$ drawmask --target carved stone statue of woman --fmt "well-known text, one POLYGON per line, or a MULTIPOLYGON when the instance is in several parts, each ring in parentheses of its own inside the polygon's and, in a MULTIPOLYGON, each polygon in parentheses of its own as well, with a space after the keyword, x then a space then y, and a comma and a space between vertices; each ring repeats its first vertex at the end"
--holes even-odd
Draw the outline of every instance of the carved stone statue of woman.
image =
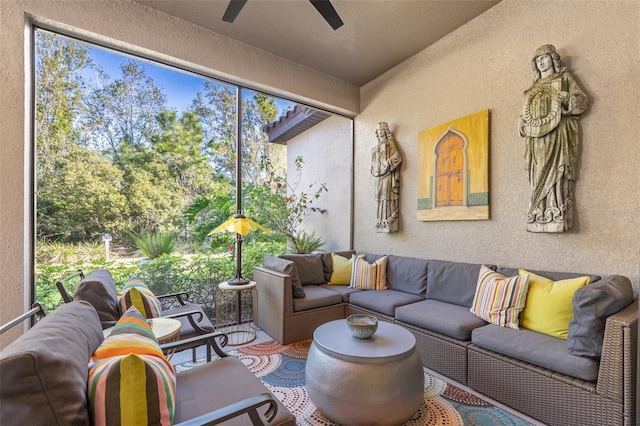
POLYGON ((527 217, 527 231, 532 232, 558 233, 570 230, 573 225, 573 217, 576 171, 580 143, 579 116, 586 111, 589 105, 588 96, 563 64, 560 56, 553 45, 544 45, 537 49, 533 55, 532 64, 535 77, 532 86, 524 92, 524 102, 519 124, 520 135, 525 137, 526 148, 525 155, 526 167, 532 192, 527 217))
POLYGON ((377 203, 377 216, 375 228, 377 232, 386 233, 398 232, 399 211, 400 166, 402 158, 393 135, 390 130, 387 123, 381 122, 376 130, 377 144, 372 150, 371 174, 376 177, 375 194, 375 199, 377 203))

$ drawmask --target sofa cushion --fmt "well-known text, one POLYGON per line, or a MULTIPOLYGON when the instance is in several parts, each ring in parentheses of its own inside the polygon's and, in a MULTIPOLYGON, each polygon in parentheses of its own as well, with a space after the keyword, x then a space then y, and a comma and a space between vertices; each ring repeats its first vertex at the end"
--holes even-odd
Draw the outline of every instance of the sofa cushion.
POLYGON ((524 329, 516 330, 491 324, 472 330, 472 340, 473 344, 498 353, 507 356, 553 371, 587 381, 593 381, 597 380, 599 365, 598 361, 569 354, 566 349, 566 344, 564 340, 533 331, 524 329))
POLYGON ((305 298, 305 293, 299 278, 296 265, 293 261, 281 258, 269 256, 265 256, 263 260, 263 265, 265 268, 291 276, 292 294, 294 298, 305 298))
POLYGON ((466 341, 471 340, 471 333, 473 329, 486 325, 488 323, 469 312, 468 308, 462 306, 429 299, 418 302, 398 307, 395 311, 395 316, 397 320, 458 339, 466 341))
POLYGON ((334 285, 345 285, 349 286, 351 281, 352 268, 353 264, 353 257, 348 259, 340 255, 331 252, 332 272, 330 278, 327 284, 334 285))
POLYGON ((352 273, 350 283, 350 287, 362 290, 384 290, 388 288, 386 274, 388 257, 384 256, 372 263, 367 262, 365 259, 359 256, 354 256, 353 259, 352 273))
POLYGON ((351 293, 364 291, 353 288, 349 286, 339 286, 326 284, 319 287, 325 288, 341 295, 343 302, 349 302, 351 293))
POLYGON ((572 302, 575 292, 580 288, 588 284, 589 277, 585 276, 569 279, 555 281, 524 270, 520 270, 520 275, 529 274, 529 282, 526 302, 520 318, 520 326, 535 331, 566 340, 568 332, 568 325, 573 316, 572 302))
POLYGON ((176 400, 175 385, 175 373, 172 366, 166 358, 159 346, 155 336, 143 317, 134 306, 125 313, 113 328, 110 334, 92 355, 88 376, 88 391, 91 417, 93 425, 110 425, 123 424, 135 419, 144 424, 171 425, 173 420, 176 400))
POLYGON ((426 299, 433 299, 463 306, 470 307, 473 301, 480 269, 482 265, 436 260, 428 260, 426 299))
POLYGON ((401 256, 389 255, 387 266, 387 280, 389 288, 407 293, 424 296, 426 291, 427 283, 427 260, 401 256))
POLYGON ((103 327, 103 328, 112 327, 120 316, 117 305, 117 289, 115 285, 114 280, 110 272, 104 269, 99 269, 90 273, 80 282, 75 291, 74 296, 74 300, 84 300, 93 305, 97 312, 103 327))
POLYGON ((311 285, 305 287, 305 298, 301 299, 293 299, 293 310, 296 312, 342 303, 342 295, 336 292, 321 286, 311 285))
POLYGON ((320 256, 323 262, 324 278, 327 283, 331 280, 331 276, 333 271, 333 265, 332 261, 333 259, 332 255, 337 255, 350 260, 354 253, 355 255, 355 251, 351 250, 345 251, 337 251, 326 253, 321 253, 320 256))
POLYGON ((352 293, 349 298, 349 303, 358 306, 365 308, 390 316, 394 316, 396 309, 400 306, 425 300, 422 296, 415 295, 399 291, 389 289, 380 291, 361 291, 356 293, 352 293))
POLYGON ((89 425, 89 416, 87 398, 87 364, 91 355, 103 340, 103 333, 98 314, 92 305, 86 301, 74 301, 59 307, 40 321, 32 328, 6 347, 0 354, 0 425, 89 425))
POLYGON ((524 307, 527 295, 529 274, 517 275, 513 277, 506 277, 483 265, 478 278, 477 288, 471 308, 470 312, 490 323, 506 327, 517 329, 519 328, 519 316, 524 307))
POLYGON ((160 302, 150 289, 137 277, 131 277, 127 282, 118 296, 118 309, 121 315, 128 311, 133 305, 144 318, 154 318, 162 316, 162 308, 160 302))
POLYGON ((321 254, 286 254, 279 257, 281 258, 293 261, 296 265, 297 270, 300 281, 303 286, 308 285, 317 285, 326 283, 324 272, 324 267, 321 254))
MULTIPOLYGON (((214 410, 221 409, 242 400, 269 391, 252 372, 236 357, 230 356, 203 364, 179 373, 177 377, 177 393, 179 397, 177 401, 174 422, 179 423, 184 422, 214 410)), ((276 416, 270 425, 296 425, 295 418, 279 399, 274 397, 278 407, 276 416)), ((224 426, 244 426, 252 424, 249 415, 245 414, 224 422, 224 426)), ((267 424, 264 414, 265 410, 261 408, 257 410, 264 424, 267 424)))
POLYGON ((634 299, 632 286, 628 278, 617 275, 613 275, 579 289, 575 293, 572 304, 574 315, 569 324, 567 343, 567 349, 570 354, 582 357, 599 358, 602 353, 605 326, 607 318, 632 303, 634 299))
POLYGON ((496 271, 506 276, 514 276, 519 274, 519 269, 525 269, 529 272, 550 279, 554 281, 558 281, 567 279, 578 278, 584 276, 589 276, 589 283, 592 283, 601 279, 601 277, 596 275, 581 273, 562 272, 544 271, 537 270, 526 268, 496 267, 496 271))

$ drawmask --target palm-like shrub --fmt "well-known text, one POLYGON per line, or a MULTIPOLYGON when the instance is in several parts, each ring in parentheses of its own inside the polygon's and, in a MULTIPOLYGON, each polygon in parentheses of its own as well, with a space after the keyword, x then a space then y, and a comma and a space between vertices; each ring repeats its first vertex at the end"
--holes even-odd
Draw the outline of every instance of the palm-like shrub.
POLYGON ((131 232, 128 233, 140 251, 149 259, 154 259, 164 254, 171 254, 175 247, 175 239, 173 235, 169 233, 161 233, 163 232, 151 233, 143 232, 138 236, 131 232))

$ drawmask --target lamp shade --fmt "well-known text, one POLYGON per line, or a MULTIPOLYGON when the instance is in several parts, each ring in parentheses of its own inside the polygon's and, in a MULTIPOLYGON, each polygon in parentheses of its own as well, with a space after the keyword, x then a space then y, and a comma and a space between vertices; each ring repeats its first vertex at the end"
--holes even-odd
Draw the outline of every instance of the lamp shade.
POLYGON ((248 235, 252 230, 258 229, 266 233, 270 232, 266 228, 254 221, 245 217, 245 216, 240 214, 236 214, 210 232, 210 234, 213 234, 226 231, 227 232, 240 234, 244 236, 248 235))

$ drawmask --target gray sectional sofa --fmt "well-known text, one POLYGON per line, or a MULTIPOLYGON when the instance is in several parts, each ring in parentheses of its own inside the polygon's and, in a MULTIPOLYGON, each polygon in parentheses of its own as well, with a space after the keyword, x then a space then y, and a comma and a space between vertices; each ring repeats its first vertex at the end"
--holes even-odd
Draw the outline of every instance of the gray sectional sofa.
MULTIPOLYGON (((332 271, 331 254, 324 253, 308 255, 287 255, 265 258, 262 267, 255 268, 253 278, 257 283, 259 306, 258 326, 282 344, 311 338, 316 327, 326 322, 357 313, 372 314, 380 319, 401 325, 414 333, 424 366, 547 424, 558 425, 636 425, 636 396, 638 317, 638 302, 634 297, 630 281, 625 277, 530 270, 554 281, 588 275, 590 283, 576 292, 573 298, 574 317, 571 321, 567 340, 521 328, 517 330, 487 323, 470 312, 481 265, 387 255, 387 271, 388 289, 375 291, 354 289, 347 286, 329 285, 332 271)), ((518 275, 518 269, 485 264, 506 276, 518 275)), ((370 264, 382 255, 364 254, 370 264)), ((349 257, 355 252, 345 251, 339 255, 349 257)))

